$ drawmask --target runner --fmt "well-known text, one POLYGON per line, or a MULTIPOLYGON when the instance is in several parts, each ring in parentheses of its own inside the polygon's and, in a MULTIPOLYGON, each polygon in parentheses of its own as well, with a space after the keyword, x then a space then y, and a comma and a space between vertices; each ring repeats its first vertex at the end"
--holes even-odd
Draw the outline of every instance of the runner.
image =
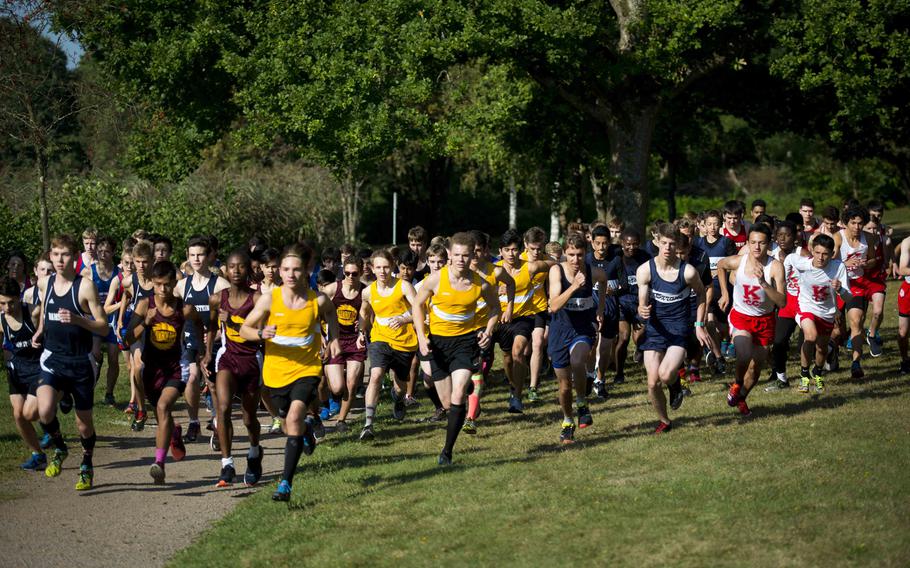
POLYGON ((815 202, 810 198, 802 198, 800 201, 799 213, 802 219, 801 233, 799 241, 803 242, 807 242, 810 236, 816 232, 819 228, 818 220, 815 216, 815 202))
POLYGON ((54 456, 44 472, 49 478, 61 474, 63 462, 68 455, 68 448, 61 432, 56 410, 62 392, 72 396, 83 455, 76 491, 91 489, 93 482, 93 464, 92 459, 96 438, 92 412, 94 388, 97 372, 95 361, 91 355, 92 334, 106 334, 107 322, 93 282, 78 275, 75 270, 76 242, 70 235, 60 235, 52 238, 50 256, 56 273, 37 283, 43 297, 40 323, 33 339, 33 347, 43 344, 44 350, 41 356, 41 371, 37 392, 39 419, 44 432, 50 436, 55 449, 54 456))
MULTIPOLYGON (((255 288, 263 295, 270 294, 272 290, 281 285, 279 270, 280 251, 274 248, 267 248, 260 256, 259 261, 260 269, 262 273, 262 279, 255 288)), ((260 395, 262 404, 270 415, 271 419, 271 424, 267 433, 272 434, 282 434, 282 420, 278 414, 277 410, 272 403, 267 387, 265 387, 260 377, 260 395)))
POLYGON ((42 253, 35 263, 33 270, 35 278, 33 279, 34 285, 24 290, 22 294, 22 300, 23 306, 32 314, 33 319, 38 317, 38 313, 40 309, 41 299, 40 291, 37 284, 40 280, 54 273, 53 265, 48 253, 42 253))
POLYGON ((209 307, 212 320, 219 322, 224 339, 223 344, 216 357, 215 390, 218 394, 216 408, 216 432, 222 457, 218 487, 232 486, 236 472, 231 452, 234 432, 232 420, 232 405, 235 395, 240 398, 243 422, 249 438, 250 446, 247 457, 247 470, 244 475, 244 485, 254 486, 262 476, 262 450, 259 444, 260 434, 260 424, 256 414, 261 396, 260 391, 261 368, 260 359, 260 342, 247 341, 240 337, 239 330, 260 297, 259 293, 249 287, 250 259, 246 250, 241 248, 234 251, 226 258, 225 269, 230 287, 211 297, 209 307))
POLYGON ((312 249, 296 244, 287 247, 281 256, 280 265, 281 286, 272 290, 271 294, 261 296, 241 327, 240 337, 248 341, 265 341, 265 355, 263 369, 263 379, 280 414, 284 416, 287 435, 283 473, 272 499, 276 501, 290 501, 294 476, 301 453, 309 455, 314 451, 316 443, 313 431, 313 418, 307 415, 307 408, 315 398, 322 367, 319 354, 322 342, 320 326, 323 321, 327 326, 329 357, 337 357, 340 352, 338 340, 338 327, 334 305, 325 295, 314 291, 308 287, 307 269, 312 259, 312 249))
POLYGON ((679 232, 673 225, 664 223, 658 227, 658 255, 637 268, 638 304, 639 315, 645 322, 645 338, 642 346, 647 377, 649 398, 659 418, 659 423, 655 430, 656 435, 671 430, 672 426, 667 413, 667 401, 661 385, 666 385, 670 396, 670 407, 675 410, 683 403, 683 395, 677 372, 685 361, 687 337, 692 333, 689 317, 691 289, 696 292, 696 320, 694 324, 695 334, 701 344, 707 346, 709 340, 705 327, 705 292, 695 268, 678 257, 677 248, 680 238, 679 232))
POLYGON ((777 311, 774 339, 771 352, 772 356, 771 371, 773 382, 765 388, 765 392, 774 392, 787 389, 790 385, 786 370, 789 353, 791 338, 798 325, 795 318, 799 309, 799 274, 795 267, 796 260, 802 258, 802 247, 797 245, 797 229, 793 224, 787 221, 782 221, 779 225, 775 234, 778 247, 774 258, 783 264, 786 283, 786 305, 777 311))
POLYGON ((758 218, 766 213, 767 205, 766 201, 762 199, 756 199, 752 201, 750 214, 751 212, 752 224, 756 224, 758 218))
POLYGON ((746 245, 747 239, 747 231, 743 222, 744 209, 742 205, 739 201, 732 200, 725 203, 723 210, 723 225, 721 229, 720 234, 730 240, 738 251, 746 245))
POLYGON ((802 393, 809 393, 810 380, 814 381, 816 392, 820 393, 824 391, 824 369, 830 336, 835 326, 835 316, 837 309, 835 298, 838 294, 842 295, 845 301, 849 301, 850 289, 847 280, 847 270, 840 260, 832 260, 836 249, 833 237, 819 233, 813 237, 811 244, 811 258, 792 255, 791 265, 798 274, 798 311, 796 318, 804 336, 801 352, 801 382, 798 390, 802 393), (815 366, 809 371, 814 358, 815 366))
MULTIPOLYGON (((498 291, 500 285, 505 288, 506 303, 499 318, 500 323, 507 323, 511 322, 514 305, 515 282, 508 274, 503 267, 493 265, 490 260, 489 235, 479 230, 468 231, 475 243, 474 254, 470 267, 484 280, 492 286, 496 286, 498 291)), ((494 361, 494 346, 492 340, 486 347, 482 347, 480 351, 480 371, 472 374, 473 391, 468 397, 468 411, 463 430, 466 434, 477 434, 476 421, 481 412, 480 399, 482 397, 484 384, 487 380, 494 361)), ((475 324, 480 332, 489 318, 490 311, 482 295, 477 301, 477 312, 475 316, 475 324)))
MULTIPOLYGON (((687 364, 679 369, 680 382, 684 395, 691 396, 690 384, 701 381, 700 364, 703 352, 718 349, 709 332, 707 335, 709 342, 703 346, 694 333, 687 334, 686 352, 687 364)), ((677 256, 695 269, 697 275, 705 291, 705 311, 711 302, 713 293, 711 272, 708 263, 708 258, 702 251, 694 249, 692 244, 693 240, 687 235, 680 232, 677 256)), ((700 320, 697 313, 698 301, 696 290, 690 289, 690 295, 688 321, 691 325, 700 320)))
MULTIPOLYGON (((119 270, 114 263, 113 255, 116 244, 112 238, 105 236, 97 238, 96 246, 96 262, 85 268, 80 275, 93 281, 98 291, 99 301, 103 306, 107 306, 107 299, 113 282, 118 279, 119 270)), ((119 349, 117 337, 110 323, 111 319, 109 312, 105 309, 109 326, 105 336, 94 336, 92 353, 99 367, 102 361, 102 348, 107 356, 107 362, 106 387, 104 399, 104 405, 115 406, 114 391, 119 374, 119 349)))
MULTIPOLYGON (((412 360, 409 374, 408 393, 405 397, 405 406, 414 406, 414 402, 409 404, 409 399, 417 402, 413 397, 417 376, 422 375, 425 389, 428 397, 434 405, 434 413, 423 421, 432 423, 447 420, 448 407, 444 406, 436 390, 435 383, 432 379, 420 366, 420 356, 416 357, 412 360)), ((429 275, 440 271, 443 267, 447 265, 449 260, 448 251, 442 244, 431 244, 426 251, 427 266, 430 270, 429 275)), ((415 294, 419 291, 426 278, 415 285, 415 294)), ((431 308, 426 305, 426 313, 431 308)))
POLYGON ((869 320, 869 327, 866 334, 866 342, 870 349, 870 354, 874 357, 880 357, 883 351, 883 342, 879 332, 884 316, 884 308, 887 280, 892 261, 892 244, 889 234, 889 229, 882 221, 884 206, 879 200, 873 200, 868 203, 869 221, 863 230, 878 236, 880 245, 877 250, 878 264, 870 270, 868 275, 871 312, 869 320))
POLYGON ((635 228, 626 228, 620 238, 622 253, 616 256, 607 266, 606 272, 608 281, 616 283, 615 294, 618 312, 618 333, 615 360, 616 374, 613 380, 614 384, 621 384, 625 382, 625 367, 630 339, 635 341, 636 353, 640 351, 644 332, 643 323, 638 314, 638 301, 639 291, 637 281, 637 272, 640 266, 648 263, 649 255, 640 249, 641 237, 635 228))
MULTIPOLYGON (((187 259, 193 274, 178 282, 175 292, 187 304, 196 308, 204 327, 196 335, 194 321, 188 321, 184 328, 182 363, 186 382, 184 395, 188 406, 189 422, 185 436, 185 442, 195 442, 200 434, 199 411, 201 389, 199 365, 204 345, 196 343, 196 339, 208 332, 211 322, 209 310, 211 296, 220 297, 221 291, 231 287, 228 281, 210 269, 212 250, 208 237, 196 236, 190 238, 187 244, 187 259)), ((216 344, 210 347, 214 353, 220 348, 220 340, 216 340, 216 344)), ((208 375, 214 376, 213 369, 209 369, 208 375)), ((217 404, 217 397, 213 396, 213 405, 217 404)), ((214 385, 208 385, 211 393, 214 385)))
POLYGON ((20 465, 21 469, 33 471, 44 470, 47 466, 47 457, 41 447, 33 424, 38 418, 38 403, 36 394, 40 375, 40 359, 41 351, 32 345, 32 338, 35 334, 36 328, 31 312, 25 309, 20 297, 21 289, 16 280, 10 277, 4 277, 0 282, 0 318, 2 335, 0 343, 8 347, 10 358, 6 363, 10 402, 13 410, 13 420, 24 443, 31 451, 31 457, 20 465))
MULTIPOLYGON (((534 328, 536 308, 532 300, 534 291, 532 282, 535 275, 545 273, 555 263, 551 260, 535 261, 521 260, 519 247, 523 239, 515 229, 509 229, 500 238, 500 252, 502 259, 495 264, 502 267, 515 283, 513 315, 510 321, 499 326, 494 333, 493 341, 499 345, 503 353, 503 364, 505 373, 511 385, 508 412, 515 414, 523 413, 522 397, 528 370, 529 345, 534 328)), ((499 292, 500 310, 505 311, 509 299, 505 293, 504 286, 500 286, 499 292)))
MULTIPOLYGON (((174 292, 177 281, 177 269, 171 261, 164 260, 154 264, 150 273, 154 293, 136 303, 124 340, 129 346, 143 338, 141 378, 145 395, 152 406, 157 425, 154 461, 149 472, 155 483, 160 484, 165 483, 165 462, 169 448, 175 461, 180 461, 187 455, 182 440, 180 424, 176 425, 172 415, 173 406, 179 398, 185 386, 181 376, 181 340, 187 321, 194 321, 199 324, 201 320, 193 307, 184 303, 174 292)), ((206 361, 212 356, 207 351, 204 357, 206 361)), ((198 325, 194 329, 202 328, 198 325)))
POLYGON ((425 253, 428 246, 429 236, 427 232, 423 227, 418 225, 408 230, 408 247, 416 255, 418 260, 413 279, 418 282, 424 279, 430 272, 430 270, 426 263, 426 258, 425 253))
POLYGON ((772 233, 767 226, 758 223, 748 232, 748 253, 724 258, 718 264, 718 274, 722 295, 718 305, 725 310, 730 303, 730 295, 727 288, 728 272, 734 272, 733 297, 729 320, 736 356, 735 381, 731 386, 727 396, 728 405, 737 407, 744 418, 752 414, 745 399, 757 383, 768 353, 768 347, 773 343, 776 323, 774 312, 775 306, 783 308, 786 304, 784 269, 782 264, 768 255, 772 233))
POLYGON ((585 260, 587 245, 584 235, 574 233, 566 238, 564 253, 565 261, 555 265, 549 270, 549 310, 552 315, 548 352, 559 384, 559 402, 564 415, 559 439, 564 444, 574 443, 575 423, 574 417, 577 409, 579 428, 586 428, 594 423, 587 403, 588 385, 587 364, 590 352, 595 343, 598 325, 604 314, 606 282, 606 274, 601 268, 593 267, 585 260), (573 385, 575 392, 575 408, 572 403, 573 385), (597 299, 593 298, 597 284, 597 299))
POLYGON ((341 404, 336 420, 336 432, 345 432, 349 429, 346 421, 356 392, 362 382, 366 352, 361 339, 363 334, 359 328, 359 316, 362 305, 362 286, 360 282, 362 271, 362 262, 357 256, 349 256, 342 267, 343 279, 328 285, 325 291, 326 296, 330 298, 336 309, 339 331, 339 344, 340 352, 337 357, 329 358, 324 367, 326 377, 332 394, 341 397, 341 404))
MULTIPOLYGON (((149 241, 139 241, 132 248, 132 262, 134 270, 129 286, 123 286, 123 293, 115 331, 122 338, 132 318, 131 315, 140 301, 152 295, 154 290, 153 284, 149 276, 153 254, 153 250, 149 241)), ((129 366, 131 380, 135 393, 136 407, 131 424, 131 429, 138 432, 143 430, 147 419, 147 413, 145 409, 145 401, 146 397, 142 377, 142 349, 145 342, 141 339, 129 345, 129 366)))
POLYGON ((903 279, 898 295, 898 313, 899 317, 898 336, 898 346, 901 360, 898 374, 905 375, 910 374, 910 237, 906 237, 899 245, 898 273, 903 279))
POLYGON ((365 423, 359 437, 361 441, 373 440, 375 435, 373 425, 376 408, 379 398, 383 374, 391 370, 395 404, 393 415, 400 420, 404 418, 405 412, 404 398, 409 370, 417 347, 417 338, 414 331, 411 311, 415 298, 415 291, 410 283, 393 277, 391 273, 394 260, 389 251, 379 250, 372 254, 372 267, 377 279, 362 292, 362 303, 360 313, 360 323, 363 334, 359 346, 363 346, 364 338, 369 337, 370 378, 365 397, 365 423))
POLYGON ((480 370, 480 350, 490 345, 492 331, 497 322, 499 313, 495 289, 470 268, 476 244, 470 234, 461 232, 452 236, 450 243, 449 265, 427 277, 413 303, 414 325, 422 358, 427 361, 432 379, 444 405, 448 402, 449 409, 445 443, 438 459, 438 465, 450 465, 455 442, 465 422, 467 411, 464 400, 470 393, 472 375, 480 370), (482 297, 489 308, 485 325, 479 330, 476 322, 477 300, 482 297), (425 324, 426 306, 431 306, 429 313, 429 335, 425 324))
POLYGON ((94 228, 88 228, 83 232, 82 237, 84 252, 80 254, 76 260, 75 269, 77 274, 81 274, 83 270, 96 262, 96 246, 98 234, 94 228))
POLYGON ((727 322, 727 313, 719 308, 718 301, 721 296, 720 284, 717 275, 717 265, 721 259, 737 254, 737 247, 732 241, 720 233, 723 221, 723 215, 715 210, 710 210, 705 213, 703 226, 704 234, 696 242, 696 246, 703 250, 709 261, 709 267, 712 273, 712 299, 708 306, 707 319, 707 330, 712 336, 714 345, 719 346, 716 350, 710 351, 706 354, 706 363, 714 368, 717 374, 722 374, 726 371, 726 367, 724 358, 733 354, 727 322))
MULTIPOLYGON (((544 271, 533 275, 531 283, 533 292, 530 302, 530 307, 533 315, 534 325, 531 338, 530 383, 528 391, 528 401, 533 403, 539 400, 538 390, 540 375, 546 364, 548 329, 550 318, 547 290, 548 272, 544 271)), ((537 261, 548 260, 544 255, 544 248, 546 241, 546 234, 540 227, 532 227, 525 232, 523 237, 524 247, 521 259, 527 261, 537 261)))
POLYGON ((18 251, 13 251, 8 254, 7 267, 8 277, 12 278, 19 286, 22 293, 33 285, 33 281, 29 278, 26 260, 24 255, 18 251))
POLYGON ((620 219, 615 217, 610 219, 608 223, 608 228, 610 232, 610 240, 612 244, 620 244, 621 235, 625 228, 625 223, 620 219))
MULTIPOLYGON (((619 312, 615 293, 618 286, 618 280, 614 279, 606 281, 606 287, 601 286, 599 280, 593 283, 592 295, 596 301, 600 302, 600 292, 604 293, 602 316, 600 324, 596 350, 592 350, 595 361, 594 367, 596 376, 593 386, 593 391, 598 398, 605 399, 607 395, 606 384, 604 378, 609 368, 615 365, 615 345, 619 330, 619 312)), ((622 246, 611 244, 609 228, 601 223, 592 227, 590 240, 592 252, 587 254, 585 262, 592 267, 602 270, 606 276, 608 268, 615 258, 622 254, 622 246)))
POLYGON ((154 263, 170 260, 173 250, 173 245, 171 239, 163 235, 154 235, 151 240, 153 247, 153 253, 154 263))
POLYGON ((846 318, 853 351, 852 355, 851 378, 861 378, 865 375, 861 365, 862 346, 865 341, 864 322, 869 300, 878 287, 867 275, 881 263, 881 257, 879 253, 880 243, 878 236, 863 231, 863 227, 868 223, 869 217, 868 212, 860 206, 852 206, 847 208, 842 217, 845 227, 834 235, 838 258, 844 262, 849 280, 851 298, 845 305, 846 318))

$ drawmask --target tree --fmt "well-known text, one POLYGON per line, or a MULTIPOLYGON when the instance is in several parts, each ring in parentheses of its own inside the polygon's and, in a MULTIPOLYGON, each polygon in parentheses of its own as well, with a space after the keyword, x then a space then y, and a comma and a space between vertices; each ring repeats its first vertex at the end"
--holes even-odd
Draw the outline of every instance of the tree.
POLYGON ((49 165, 65 146, 65 135, 74 129, 78 107, 70 73, 66 67, 66 57, 57 44, 43 35, 50 29, 50 13, 44 3, 39 1, 4 1, 0 5, 0 133, 4 137, 5 158, 30 160, 37 176, 42 240, 44 249, 48 251, 50 244, 49 214, 47 200, 49 165))

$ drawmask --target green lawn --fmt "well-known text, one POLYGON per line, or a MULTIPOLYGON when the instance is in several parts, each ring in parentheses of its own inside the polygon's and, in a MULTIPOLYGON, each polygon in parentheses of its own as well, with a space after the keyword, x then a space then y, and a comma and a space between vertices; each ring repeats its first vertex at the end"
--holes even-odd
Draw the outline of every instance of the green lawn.
MULTIPOLYGON (((851 381, 846 371, 830 376, 825 395, 770 394, 758 389, 750 399, 754 417, 744 421, 725 404, 723 379, 697 384, 680 411, 673 413, 675 431, 659 437, 651 433, 657 421, 648 404, 640 371, 625 385, 613 389, 609 400, 592 404, 595 426, 577 434, 578 443, 568 449, 558 445, 559 419, 553 379, 546 380, 544 401, 517 419, 505 413, 506 391, 498 374, 486 398, 478 436, 461 435, 452 468, 441 469, 434 462, 443 442, 444 428, 414 423, 392 424, 388 403, 379 409, 378 441, 364 445, 355 440, 356 433, 329 436, 312 457, 302 459, 290 507, 269 501, 275 483, 246 500, 193 545, 174 556, 173 566, 210 566, 217 557, 238 566, 457 565, 668 565, 701 566, 907 565, 910 560, 910 390, 907 377, 897 377, 895 287, 892 282, 885 328, 886 356, 866 362, 867 378, 851 381)), ((420 416, 430 413, 425 402, 420 416)))

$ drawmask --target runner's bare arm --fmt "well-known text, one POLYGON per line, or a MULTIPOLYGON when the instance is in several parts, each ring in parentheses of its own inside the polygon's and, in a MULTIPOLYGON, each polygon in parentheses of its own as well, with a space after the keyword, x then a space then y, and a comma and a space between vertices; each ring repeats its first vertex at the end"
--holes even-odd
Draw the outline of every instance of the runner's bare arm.
POLYGON ((900 276, 910 276, 910 237, 906 237, 900 244, 900 250, 898 267, 897 271, 900 276))
POLYGON ((359 319, 361 336, 358 339, 358 346, 361 347, 366 344, 368 338, 369 338, 373 320, 373 312, 370 301, 370 287, 365 287, 362 293, 362 300, 359 315, 359 319))
POLYGON ((545 260, 531 261, 528 262, 528 267, 529 275, 532 277, 538 273, 547 272, 549 271, 551 267, 557 264, 557 261, 550 259, 545 260))
POLYGON ((604 315, 606 294, 608 285, 606 272, 600 268, 592 268, 592 278, 597 285, 598 283, 598 303, 596 312, 596 316, 600 322, 604 315))
POLYGON ((696 323, 702 325, 696 325, 695 329, 696 337, 701 345, 711 347, 711 340, 704 324, 706 320, 707 310, 707 301, 705 287, 697 270, 691 264, 687 264, 684 274, 685 281, 696 294, 696 323))
POLYGON ((415 331, 417 335, 418 343, 421 353, 425 354, 429 352, 429 346, 426 332, 425 319, 427 315, 426 310, 426 306, 439 284, 439 271, 426 277, 411 306, 415 331))
MULTIPOLYGON (((91 318, 70 313, 68 318, 70 322, 91 332, 96 335, 106 336, 109 328, 107 322, 106 315, 100 302, 97 289, 93 281, 83 279, 82 284, 79 289, 79 295, 78 299, 80 307, 84 313, 90 314, 91 318)), ((61 322, 67 323, 67 318, 64 314, 65 310, 61 310, 61 322)))
POLYGON ((261 296, 254 306, 250 313, 246 318, 240 329, 240 336, 247 341, 259 341, 265 338, 272 338, 275 334, 275 330, 274 326, 265 326, 270 312, 272 299, 271 293, 261 296))
POLYGON ((770 283, 766 281, 761 270, 758 280, 770 300, 780 308, 786 307, 786 284, 783 266, 779 261, 773 260, 771 264, 771 277, 772 281, 770 283))
POLYGON ((38 310, 38 325, 35 334, 33 335, 32 342, 33 347, 40 347, 43 335, 44 319, 44 300, 46 296, 47 285, 49 280, 49 276, 42 277, 35 285, 38 287, 40 300, 38 310))
POLYGON ((720 309, 725 311, 730 303, 729 290, 728 292, 729 282, 729 277, 728 272, 735 272, 739 267, 742 257, 738 256, 730 256, 720 260, 717 265, 717 274, 721 296, 718 301, 718 305, 720 309))
POLYGON ((124 334, 124 343, 128 346, 130 346, 139 340, 149 324, 145 321, 149 311, 148 305, 149 303, 147 297, 139 301, 128 324, 127 330, 124 334))
POLYGON ((327 330, 327 345, 329 357, 336 357, 341 353, 339 341, 339 331, 336 308, 333 302, 323 293, 317 294, 317 303, 320 316, 326 324, 327 330))
MULTIPOLYGON (((412 322, 414 318, 413 307, 416 300, 417 292, 412 284, 408 282, 402 281, 401 286, 402 292, 405 298, 411 307, 411 313, 393 318, 399 324, 392 328, 396 329, 402 325, 412 322)), ((425 288, 427 284, 423 283, 421 289, 425 288)))
POLYGON ((650 298, 650 278, 651 274, 649 264, 646 263, 639 266, 636 272, 636 279, 638 287, 638 312, 642 319, 648 319, 651 313, 650 298))
MULTIPOLYGON (((514 309, 515 284, 514 280, 503 267, 498 266, 494 268, 495 277, 498 282, 504 285, 506 290, 507 304, 506 308, 501 312, 500 321, 503 323, 508 323, 511 321, 514 309)), ((497 295, 496 303, 498 304, 499 300, 497 295)))

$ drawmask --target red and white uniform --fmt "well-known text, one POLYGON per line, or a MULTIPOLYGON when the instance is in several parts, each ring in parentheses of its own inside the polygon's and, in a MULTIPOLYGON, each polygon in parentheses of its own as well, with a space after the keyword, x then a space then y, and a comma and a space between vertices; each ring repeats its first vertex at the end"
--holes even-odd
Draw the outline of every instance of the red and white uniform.
POLYGON ((832 260, 823 268, 816 268, 810 258, 802 257, 794 260, 792 264, 798 275, 799 287, 797 323, 804 319, 814 320, 819 333, 829 336, 833 328, 838 307, 836 298, 838 294, 832 286, 832 281, 836 279, 840 282, 842 293, 849 294, 849 278, 846 268, 840 260, 832 260))
POLYGON ((721 235, 733 242, 738 252, 747 242, 747 233, 745 225, 741 223, 737 235, 730 232, 724 225, 721 229, 721 235))
MULTIPOLYGON (((751 336, 754 344, 764 346, 770 345, 773 341, 776 320, 774 314, 775 305, 767 295, 765 291, 751 272, 747 273, 746 269, 751 257, 743 257, 736 272, 736 276, 733 291, 733 307, 729 316, 729 323, 732 328, 731 333, 735 335, 736 331, 748 332, 751 336)), ((768 257, 763 265, 764 279, 768 282, 772 282, 771 267, 775 259, 768 257)))
MULTIPOLYGON (((857 245, 853 246, 849 244, 845 228, 839 231, 841 238, 841 244, 839 252, 841 260, 845 263, 854 259, 858 259, 865 263, 869 257, 869 248, 865 231, 861 232, 859 238, 857 245)), ((850 280, 850 291, 853 296, 869 298, 874 293, 875 285, 868 277, 863 266, 859 266, 854 268, 847 268, 847 274, 850 280)))
POLYGON ((783 259, 779 259, 782 263, 784 268, 786 285, 786 306, 778 311, 777 318, 786 318, 791 319, 795 318, 798 311, 799 279, 799 274, 793 265, 795 261, 801 257, 802 247, 797 247, 794 251, 783 259))
POLYGON ((898 293, 898 311, 900 316, 905 317, 910 317, 910 276, 905 276, 898 293))

